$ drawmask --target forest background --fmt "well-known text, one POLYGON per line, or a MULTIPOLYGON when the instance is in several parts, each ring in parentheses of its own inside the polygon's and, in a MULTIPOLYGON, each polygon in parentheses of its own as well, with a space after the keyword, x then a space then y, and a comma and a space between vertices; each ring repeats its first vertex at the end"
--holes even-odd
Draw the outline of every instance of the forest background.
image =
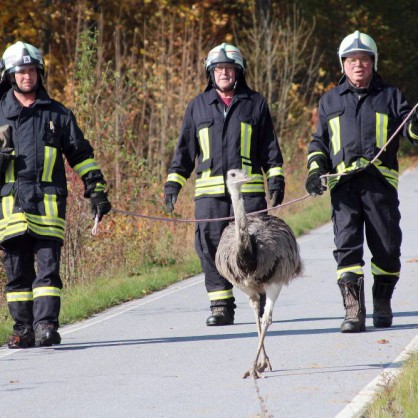
MULTIPOLYGON (((104 1, 21 0, 17 3, 2 0, 0 20, 0 52, 20 39, 37 46, 44 56, 46 67, 46 87, 51 96, 73 110, 86 136, 95 148, 95 155, 107 179, 110 199, 115 209, 153 216, 165 216, 162 190, 187 103, 205 88, 206 78, 203 62, 209 50, 225 41, 238 46, 247 60, 247 83, 267 98, 285 159, 286 202, 305 195, 306 153, 311 133, 315 130, 317 102, 323 93, 337 84, 341 74, 337 51, 342 38, 357 29, 375 38, 379 51, 379 71, 385 80, 400 88, 412 106, 418 99, 416 76, 418 65, 417 33, 418 7, 416 0, 387 1, 285 0, 188 1, 182 0, 104 1)), ((82 197, 82 183, 72 171, 68 170, 70 194, 62 269, 65 287, 88 283, 102 276, 124 271, 127 276, 139 275, 143 266, 163 266, 180 263, 193 252, 194 224, 158 222, 113 212, 102 221, 98 235, 91 237, 92 221, 88 203, 82 197)), ((193 218, 193 181, 188 181, 171 217, 193 218)), ((4 273, 0 271, 0 305, 4 304, 4 273)), ((414 151, 403 140, 401 156, 414 151)), ((305 202, 279 212, 283 218, 305 202)))

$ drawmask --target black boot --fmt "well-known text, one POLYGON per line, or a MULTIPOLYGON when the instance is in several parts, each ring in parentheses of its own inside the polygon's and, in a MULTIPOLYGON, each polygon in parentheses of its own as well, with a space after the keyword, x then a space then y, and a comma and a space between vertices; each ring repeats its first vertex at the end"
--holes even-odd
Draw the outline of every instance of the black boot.
POLYGON ((340 331, 343 333, 350 333, 365 332, 365 323, 366 313, 364 291, 364 277, 351 272, 347 272, 342 274, 341 278, 337 281, 340 288, 346 313, 345 318, 340 327, 340 331))
POLYGON ((212 314, 207 318, 206 325, 211 326, 232 325, 234 322, 234 308, 227 306, 215 306, 211 308, 212 314))
POLYGON ((57 330, 57 326, 52 323, 41 323, 35 326, 35 347, 44 346, 50 346, 54 344, 61 344, 61 337, 57 330))
POLYGON ((9 337, 8 346, 9 349, 17 349, 33 347, 35 344, 35 335, 32 327, 29 326, 24 328, 18 329, 14 329, 13 335, 9 337))
POLYGON ((374 282, 372 290, 374 311, 373 314, 373 323, 376 328, 386 328, 391 326, 393 317, 391 306, 391 299, 395 286, 399 279, 399 276, 377 275, 374 278, 374 282))

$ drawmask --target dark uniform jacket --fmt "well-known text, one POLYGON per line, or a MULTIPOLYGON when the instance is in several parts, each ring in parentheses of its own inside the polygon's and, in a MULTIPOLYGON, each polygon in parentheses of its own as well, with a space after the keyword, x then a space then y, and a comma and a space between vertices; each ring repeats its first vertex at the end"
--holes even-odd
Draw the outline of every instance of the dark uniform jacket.
POLYGON ((104 180, 93 157, 93 149, 78 127, 73 113, 57 101, 51 99, 43 89, 39 89, 37 99, 31 107, 24 107, 15 99, 12 88, 2 98, 0 104, 0 126, 10 125, 10 145, 16 158, 9 163, 5 172, 0 176, 0 194, 1 198, 0 217, 0 242, 27 232, 36 237, 63 241, 64 235, 67 188, 63 154, 73 169, 84 179, 92 173, 100 173, 96 178, 98 184, 104 180))
MULTIPOLYGON (((309 146, 308 161, 312 161, 313 157, 323 154, 328 160, 332 173, 342 173, 368 164, 384 146, 411 110, 408 104, 399 90, 383 82, 379 76, 375 75, 368 89, 359 90, 352 87, 347 79, 341 84, 324 94, 319 103, 318 122, 317 129, 309 146)), ((397 136, 387 147, 375 163, 376 173, 380 172, 389 183, 396 187, 398 183, 398 165, 397 154, 399 146, 399 136, 397 136)), ((399 134, 415 141, 418 137, 411 131, 409 122, 399 134)), ((333 178, 330 182, 331 189, 339 178, 333 178)))
POLYGON ((225 106, 213 87, 199 95, 188 104, 177 146, 170 168, 165 190, 167 194, 179 191, 193 171, 197 160, 195 198, 204 197, 218 197, 227 195, 225 179, 228 169, 242 169, 252 176, 252 181, 243 186, 242 193, 260 195, 265 193, 264 187, 263 172, 266 174, 269 190, 277 189, 283 180, 283 160, 276 136, 267 103, 261 95, 247 88, 243 88, 236 93, 225 115, 225 106))

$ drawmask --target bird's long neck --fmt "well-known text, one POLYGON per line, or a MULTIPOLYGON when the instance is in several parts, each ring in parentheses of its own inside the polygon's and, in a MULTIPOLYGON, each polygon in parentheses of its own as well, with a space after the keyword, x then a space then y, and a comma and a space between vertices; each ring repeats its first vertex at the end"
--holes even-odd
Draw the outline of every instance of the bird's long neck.
POLYGON ((237 243, 239 243, 239 253, 244 251, 247 253, 252 251, 250 236, 248 230, 248 222, 244 206, 243 198, 240 190, 233 189, 231 192, 232 206, 233 204, 235 219, 235 231, 236 235, 237 243))

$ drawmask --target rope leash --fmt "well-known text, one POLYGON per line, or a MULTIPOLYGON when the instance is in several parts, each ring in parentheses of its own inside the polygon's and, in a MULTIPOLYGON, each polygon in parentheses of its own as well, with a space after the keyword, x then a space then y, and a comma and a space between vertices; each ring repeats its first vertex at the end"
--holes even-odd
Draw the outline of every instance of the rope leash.
MULTIPOLYGON (((195 219, 179 219, 163 217, 158 217, 146 215, 114 208, 110 211, 128 216, 138 217, 144 219, 155 221, 183 223, 214 222, 235 220, 235 216, 219 218, 195 219)), ((349 175, 356 173, 365 169, 374 163, 385 150, 386 148, 397 135, 418 107, 418 103, 417 103, 398 127, 386 143, 374 158, 367 164, 363 167, 360 167, 348 172, 341 173, 325 174, 320 177, 324 179, 349 175)), ((253 212, 247 214, 247 216, 252 216, 285 207, 304 200, 309 197, 313 197, 309 194, 306 195, 277 206, 253 212)), ((96 214, 95 222, 91 232, 92 235, 96 235, 98 231, 98 217, 96 214)))
MULTIPOLYGON (((114 208, 110 209, 115 213, 124 214, 122 215, 137 217, 149 220, 166 222, 187 223, 210 222, 214 222, 234 220, 235 216, 219 218, 197 219, 179 219, 163 217, 158 217, 146 215, 114 208)), ((304 195, 304 196, 276 206, 253 212, 247 214, 247 216, 253 216, 262 213, 282 208, 301 201, 311 196, 308 194, 304 195)), ((96 222, 93 228, 92 233, 95 227, 96 227, 96 222)))

